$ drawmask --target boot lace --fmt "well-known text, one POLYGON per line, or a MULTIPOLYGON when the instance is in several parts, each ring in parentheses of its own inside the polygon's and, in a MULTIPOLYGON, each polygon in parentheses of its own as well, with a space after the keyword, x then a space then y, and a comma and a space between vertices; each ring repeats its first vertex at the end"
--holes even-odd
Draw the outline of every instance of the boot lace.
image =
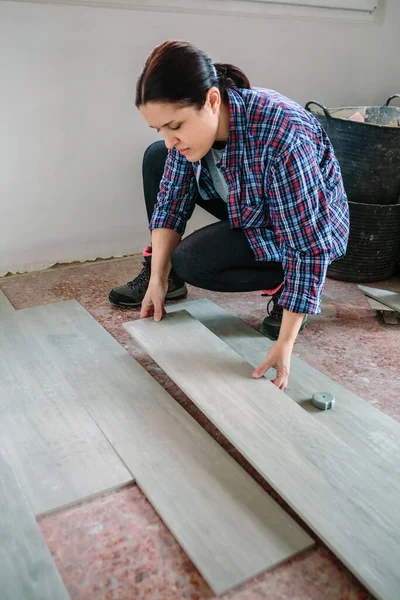
POLYGON ((136 278, 127 284, 130 288, 140 287, 140 286, 148 284, 150 277, 150 266, 145 260, 142 264, 143 266, 142 270, 136 278))
POLYGON ((272 318, 279 319, 281 318, 283 313, 283 309, 278 303, 279 300, 281 295, 281 290, 280 290, 274 294, 273 295, 269 301, 267 305, 267 312, 268 316, 272 318))

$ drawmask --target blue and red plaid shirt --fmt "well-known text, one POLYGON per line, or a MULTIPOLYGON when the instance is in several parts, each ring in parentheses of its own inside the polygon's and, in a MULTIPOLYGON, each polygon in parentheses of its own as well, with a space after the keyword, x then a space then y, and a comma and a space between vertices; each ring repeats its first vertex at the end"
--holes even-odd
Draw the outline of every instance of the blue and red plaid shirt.
MULTIPOLYGON (((218 167, 224 175, 228 186, 228 213, 231 227, 243 229, 256 261, 282 261, 284 272, 284 284, 279 303, 287 310, 298 313, 319 313, 321 295, 328 265, 345 254, 348 240, 349 224, 348 203, 339 166, 330 141, 316 118, 299 105, 274 91, 256 88, 228 90, 230 115, 229 134, 226 147, 218 167)), ((150 229, 169 228, 183 234, 194 209, 199 185, 205 197, 211 199, 218 196, 206 164, 202 164, 198 184, 195 178, 201 162, 191 163, 173 148, 168 154, 150 229)))

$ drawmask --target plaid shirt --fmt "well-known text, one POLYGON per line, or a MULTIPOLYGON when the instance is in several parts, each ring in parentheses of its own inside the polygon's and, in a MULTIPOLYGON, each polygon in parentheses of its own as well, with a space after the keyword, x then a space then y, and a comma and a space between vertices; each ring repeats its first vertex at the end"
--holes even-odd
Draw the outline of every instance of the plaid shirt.
MULTIPOLYGON (((284 285, 279 303, 287 310, 298 313, 320 313, 320 299, 328 265, 345 254, 349 230, 348 202, 344 189, 339 165, 328 137, 316 119, 299 105, 274 91, 255 88, 251 89, 228 90, 230 115, 229 136, 224 153, 218 167, 225 176, 229 191, 227 203, 231 228, 242 228, 257 261, 281 261, 284 269, 284 285)), ((218 197, 205 161, 192 163, 173 149, 169 151, 150 228, 169 228, 183 234, 194 209, 199 185, 205 197, 210 199, 218 197), (195 178, 201 163, 201 170, 198 183, 195 178)))

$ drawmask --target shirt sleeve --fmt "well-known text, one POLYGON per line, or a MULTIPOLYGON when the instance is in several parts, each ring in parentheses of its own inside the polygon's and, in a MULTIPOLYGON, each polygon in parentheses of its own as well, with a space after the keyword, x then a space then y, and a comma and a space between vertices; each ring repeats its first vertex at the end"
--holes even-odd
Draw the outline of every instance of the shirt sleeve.
POLYGON ((187 222, 192 215, 195 207, 196 189, 197 186, 192 165, 174 149, 168 151, 168 153, 162 178, 160 184, 160 189, 157 197, 157 201, 149 227, 152 230, 158 228, 165 228, 174 230, 183 235, 185 231, 187 222))
POLYGON ((310 146, 300 143, 277 159, 266 184, 271 219, 280 247, 285 278, 279 303, 290 312, 315 314, 320 313, 320 300, 328 266, 331 261, 331 224, 329 212, 329 196, 326 191, 323 177, 310 146))

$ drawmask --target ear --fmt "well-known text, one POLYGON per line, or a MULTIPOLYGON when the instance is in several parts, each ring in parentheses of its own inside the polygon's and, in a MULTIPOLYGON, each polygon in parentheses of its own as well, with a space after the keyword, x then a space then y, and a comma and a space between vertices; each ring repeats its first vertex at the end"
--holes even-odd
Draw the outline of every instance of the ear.
POLYGON ((217 111, 221 104, 221 96, 220 92, 218 88, 214 86, 208 90, 206 98, 206 102, 214 113, 217 112, 217 111))

